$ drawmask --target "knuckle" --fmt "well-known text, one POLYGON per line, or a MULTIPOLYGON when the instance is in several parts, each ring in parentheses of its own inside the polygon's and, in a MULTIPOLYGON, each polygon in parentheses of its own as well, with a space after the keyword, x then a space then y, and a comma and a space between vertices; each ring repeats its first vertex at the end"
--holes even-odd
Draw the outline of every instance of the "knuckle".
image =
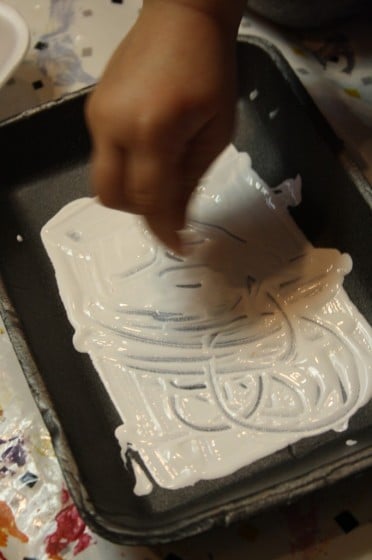
POLYGON ((152 146, 160 144, 167 143, 172 135, 179 129, 181 122, 184 118, 187 110, 187 106, 181 95, 176 96, 170 94, 168 95, 156 95, 150 100, 144 101, 136 107, 132 114, 135 120, 133 122, 135 133, 135 139, 140 145, 147 146, 152 146))
POLYGON ((106 91, 100 91, 98 87, 97 90, 93 92, 87 100, 85 106, 85 116, 88 124, 92 129, 103 130, 110 128, 115 129, 127 115, 128 111, 123 103, 116 99, 115 96, 110 97, 106 91))
POLYGON ((167 117, 156 111, 152 110, 145 110, 139 112, 135 121, 135 125, 134 126, 135 130, 134 134, 136 143, 141 146, 154 146, 165 136, 168 125, 168 121, 167 117))

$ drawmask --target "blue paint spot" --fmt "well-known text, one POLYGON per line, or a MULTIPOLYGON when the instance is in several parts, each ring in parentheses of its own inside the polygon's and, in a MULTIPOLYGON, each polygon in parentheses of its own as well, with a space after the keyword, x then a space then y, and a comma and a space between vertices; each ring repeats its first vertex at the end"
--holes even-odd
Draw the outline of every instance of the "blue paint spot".
POLYGON ((38 480, 38 476, 33 473, 29 471, 27 471, 20 479, 20 481, 26 485, 30 488, 31 488, 35 485, 38 480))

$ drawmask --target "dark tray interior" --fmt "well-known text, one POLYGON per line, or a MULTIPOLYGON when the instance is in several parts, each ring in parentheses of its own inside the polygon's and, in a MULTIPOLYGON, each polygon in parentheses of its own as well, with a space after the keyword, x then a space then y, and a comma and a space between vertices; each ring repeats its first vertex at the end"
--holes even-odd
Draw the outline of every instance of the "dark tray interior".
MULTIPOLYGON (((372 464, 372 402, 353 416, 347 433, 328 432, 320 437, 307 439, 238 471, 231 476, 174 491, 157 488, 148 496, 138 497, 133 494, 134 475, 123 467, 114 431, 120 420, 87 356, 75 352, 70 341, 73 333, 57 291, 53 269, 40 241, 40 229, 65 203, 89 193, 88 162, 90 145, 83 117, 84 95, 79 95, 0 126, 1 179, 0 198, 0 246, 1 272, 7 293, 21 322, 23 334, 33 358, 22 348, 16 329, 12 329, 13 317, 5 312, 5 318, 18 348, 18 353, 54 441, 69 487, 84 517, 93 529, 110 539, 131 544, 164 541, 182 537, 260 510, 273 504, 285 502, 372 464), (42 395, 43 383, 51 399, 53 410, 48 412, 48 398, 42 395), (345 440, 351 437, 359 442, 355 447, 345 446, 345 440), (23 243, 16 242, 17 233, 24 237, 23 243), (28 366, 36 363, 40 375, 28 366), (78 477, 71 465, 75 462, 78 468, 78 477)), ((238 45, 240 80, 237 127, 235 142, 238 148, 251 154, 254 168, 272 186, 300 172, 303 179, 303 203, 293 212, 296 221, 315 245, 335 247, 352 255, 355 266, 345 283, 349 296, 372 324, 372 300, 371 295, 372 261, 371 257, 372 217, 369 187, 361 176, 351 174, 352 168, 340 164, 338 157, 341 146, 285 62, 272 47, 255 38, 238 45), (249 100, 249 92, 259 89, 259 97, 253 102, 249 100), (279 107, 277 117, 270 119, 269 112, 279 107)))

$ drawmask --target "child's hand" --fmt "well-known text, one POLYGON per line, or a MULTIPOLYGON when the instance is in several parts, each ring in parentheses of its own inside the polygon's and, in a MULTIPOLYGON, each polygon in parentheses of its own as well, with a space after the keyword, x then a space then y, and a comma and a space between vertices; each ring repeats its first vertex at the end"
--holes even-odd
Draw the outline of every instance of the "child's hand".
POLYGON ((137 23, 115 52, 99 84, 88 102, 87 117, 94 144, 92 179, 99 198, 107 206, 144 215, 150 227, 160 240, 177 251, 181 248, 177 231, 183 227, 187 202, 199 178, 230 140, 233 128, 235 97, 235 37, 243 3, 236 0, 235 14, 231 14, 232 9, 222 0, 146 0, 137 23))

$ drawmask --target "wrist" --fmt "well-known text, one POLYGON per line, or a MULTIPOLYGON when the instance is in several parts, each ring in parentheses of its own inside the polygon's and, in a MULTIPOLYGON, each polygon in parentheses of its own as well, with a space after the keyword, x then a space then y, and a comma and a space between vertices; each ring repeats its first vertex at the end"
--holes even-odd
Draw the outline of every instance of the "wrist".
POLYGON ((168 5, 174 8, 179 7, 180 9, 191 10, 198 13, 214 22, 227 33, 231 34, 235 37, 237 33, 246 3, 246 0, 143 0, 143 8, 151 7, 154 8, 158 5, 163 7, 168 5))

